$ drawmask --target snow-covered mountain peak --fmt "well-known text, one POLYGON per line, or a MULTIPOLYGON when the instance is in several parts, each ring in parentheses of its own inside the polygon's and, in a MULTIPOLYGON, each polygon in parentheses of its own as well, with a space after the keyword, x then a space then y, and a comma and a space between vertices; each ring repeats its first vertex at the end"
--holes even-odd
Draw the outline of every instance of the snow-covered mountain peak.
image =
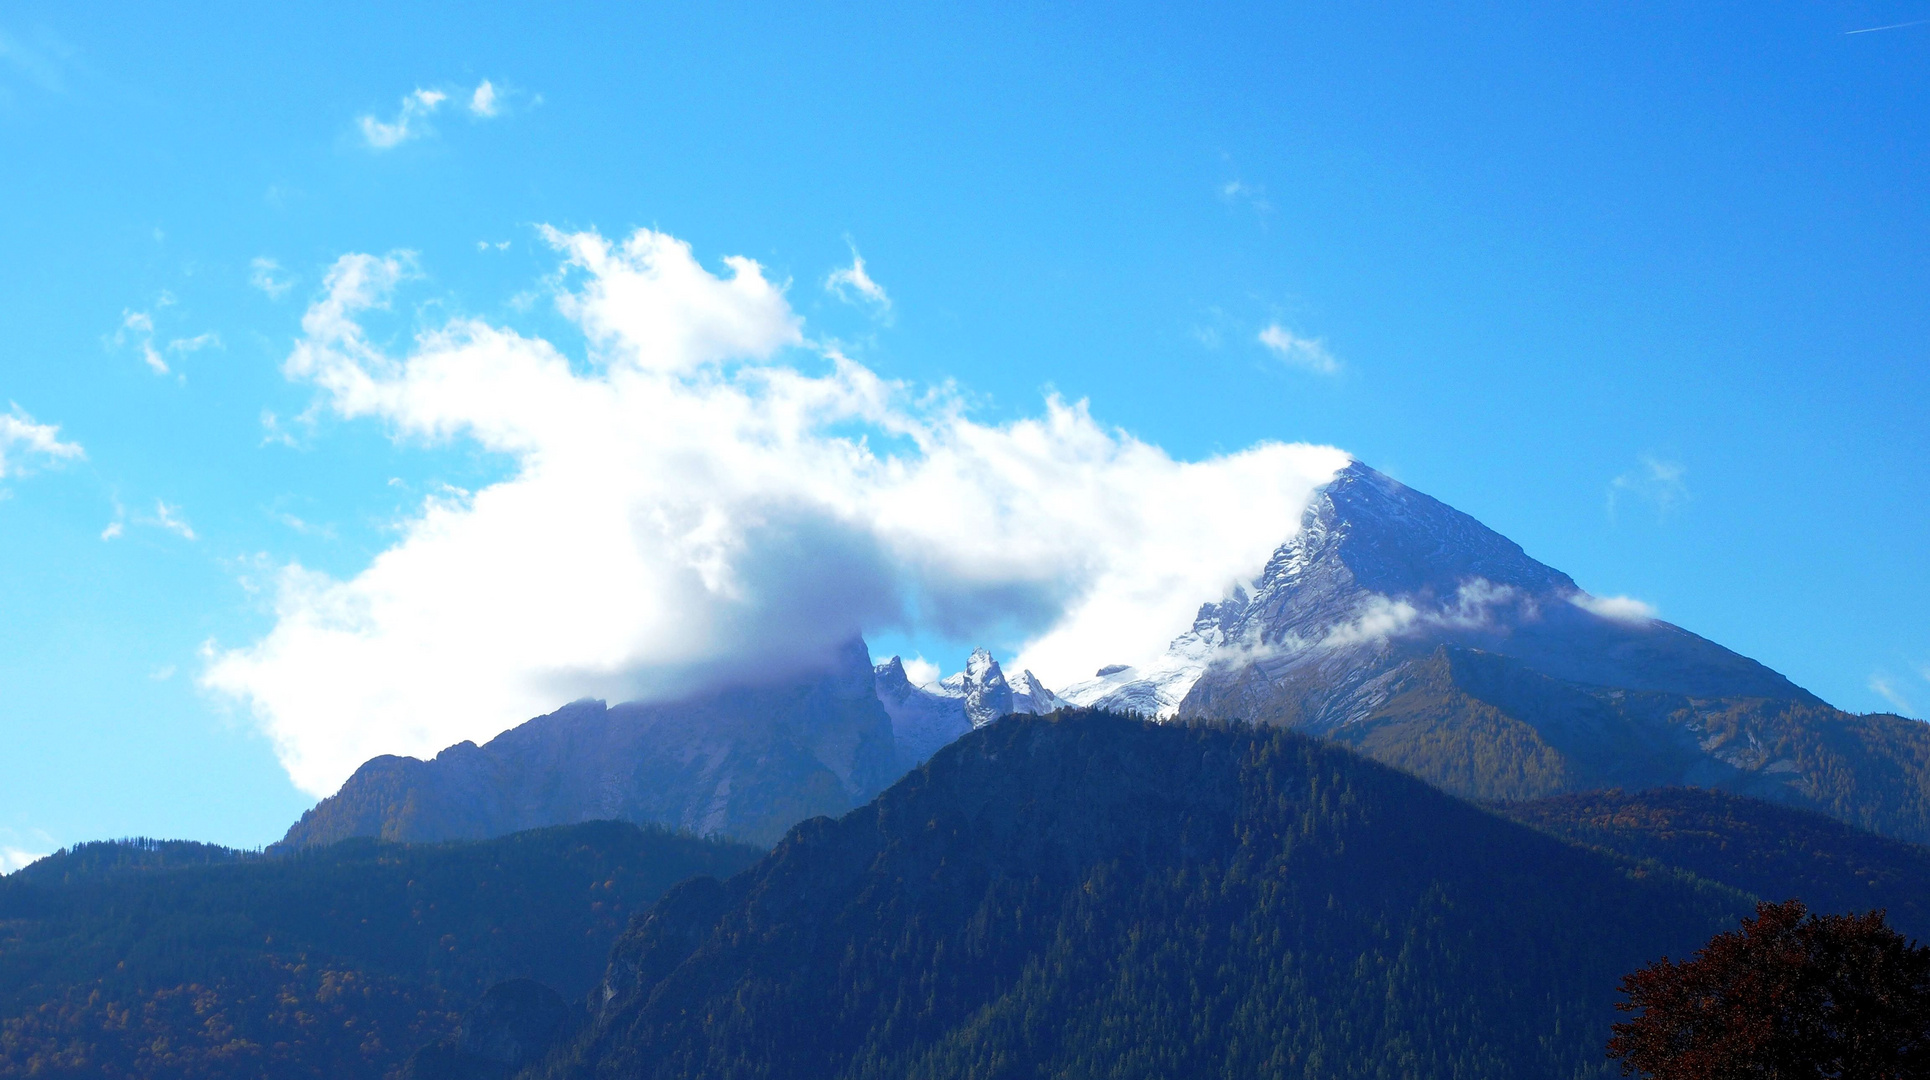
POLYGON ((1001 677, 1001 669, 989 650, 983 647, 977 647, 968 657, 963 674, 969 682, 981 684, 988 683, 1001 677))
POLYGON ((1066 704, 1027 670, 1008 677, 990 651, 981 647, 971 653, 963 670, 924 686, 912 685, 899 656, 877 665, 874 670, 878 697, 892 719, 902 753, 914 764, 966 731, 1013 713, 1048 713, 1066 704))
POLYGON ((1201 607, 1192 626, 1175 638, 1163 656, 1136 669, 1107 668, 1102 675, 1064 688, 1061 695, 1075 704, 1127 709, 1153 714, 1264 715, 1282 710, 1315 728, 1347 721, 1375 691, 1375 676, 1403 657, 1445 642, 1513 656, 1554 677, 1593 684, 1786 697, 1803 693, 1766 668, 1666 623, 1633 617, 1581 591, 1569 576, 1532 558, 1512 541, 1472 518, 1357 461, 1338 472, 1310 501, 1297 531, 1283 542, 1252 581, 1201 607), (1283 693, 1295 697, 1290 707, 1277 704, 1283 693))

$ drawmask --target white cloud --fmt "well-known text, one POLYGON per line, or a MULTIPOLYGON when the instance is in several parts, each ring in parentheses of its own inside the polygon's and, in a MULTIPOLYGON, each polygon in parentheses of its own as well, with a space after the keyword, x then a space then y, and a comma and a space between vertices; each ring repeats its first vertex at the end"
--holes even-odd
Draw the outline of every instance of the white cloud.
POLYGON ((1540 619, 1540 606, 1534 597, 1513 586, 1495 583, 1479 576, 1461 581, 1452 597, 1423 608, 1411 598, 1372 594, 1354 613, 1352 619, 1329 628, 1317 643, 1322 648, 1334 648, 1398 637, 1430 627, 1466 631, 1482 631, 1502 628, 1505 618, 1528 623, 1540 619))
POLYGON ((1297 336, 1277 323, 1271 323, 1258 334, 1257 340, 1277 357, 1291 365, 1322 374, 1333 374, 1339 371, 1340 363, 1326 348, 1323 341, 1297 336))
POLYGON ((891 301, 884 288, 869 276, 862 257, 853 245, 852 250, 853 261, 851 266, 834 270, 826 279, 824 288, 846 302, 868 306, 881 315, 888 314, 891 308, 891 301))
POLYGON ((0 415, 0 478, 20 474, 27 468, 26 461, 55 461, 85 458, 85 452, 78 443, 60 441, 58 425, 38 423, 17 404, 11 404, 11 412, 0 415))
POLYGON ((116 520, 111 522, 102 530, 99 538, 103 541, 109 541, 123 537, 125 530, 123 521, 116 520))
POLYGON ((33 828, 22 830, 0 826, 0 874, 12 873, 47 855, 59 846, 56 839, 41 829, 33 828))
POLYGON ((928 686, 936 683, 944 676, 938 665, 925 659, 922 655, 906 659, 901 659, 908 681, 917 686, 928 686))
POLYGON ((389 149, 424 134, 426 118, 434 114, 448 97, 440 90, 418 88, 403 98, 395 119, 388 122, 379 121, 372 115, 364 115, 357 120, 368 147, 379 150, 389 149))
MULTIPOLYGON (((152 318, 148 313, 124 308, 121 326, 116 331, 113 341, 117 347, 126 344, 132 337, 140 352, 143 360, 157 376, 169 374, 169 368, 165 360, 153 345, 154 328, 152 318)), ((164 292, 161 307, 173 301, 164 292)))
POLYGON ((1617 476, 1610 482, 1607 507, 1610 518, 1614 517, 1623 498, 1634 497, 1649 503, 1661 518, 1691 498, 1685 481, 1686 469, 1680 464, 1645 454, 1639 458, 1639 468, 1617 476))
MULTIPOLYGON (((134 346, 145 364, 158 376, 167 376, 171 370, 165 354, 184 355, 210 348, 222 348, 223 344, 219 334, 211 331, 190 337, 172 339, 162 350, 155 345, 156 325, 151 312, 123 309, 121 322, 109 342, 116 348, 134 346)), ((155 303, 156 311, 176 305, 176 300, 170 292, 162 291, 155 303)))
POLYGON ((1324 647, 1335 648, 1371 641, 1379 641, 1406 634, 1423 623, 1423 612, 1409 600, 1376 595, 1368 598, 1350 621, 1331 627, 1318 644, 1324 647))
POLYGON ((194 353, 206 348, 222 348, 223 344, 219 335, 214 332, 206 332, 191 338, 171 340, 167 347, 168 351, 174 353, 194 353))
POLYGON ((677 239, 645 229, 623 241, 545 231, 566 264, 555 302, 587 334, 591 355, 574 362, 549 342, 471 318, 425 328, 400 356, 371 343, 358 321, 409 276, 404 259, 349 254, 331 270, 284 371, 315 386, 336 416, 382 420, 400 438, 465 441, 512 460, 512 476, 475 492, 427 496, 392 546, 346 580, 291 563, 277 571, 274 629, 251 645, 211 650, 203 684, 246 701, 300 787, 321 795, 374 753, 428 754, 464 738, 480 740, 576 697, 661 698, 725 680, 776 674, 823 661, 851 632, 905 630, 1024 639, 1017 661, 1051 683, 1080 679, 1103 662, 1151 660, 1202 600, 1253 574, 1295 526, 1312 492, 1349 459, 1333 448, 1270 444, 1191 463, 1093 420, 1083 404, 1049 399, 1042 415, 995 426, 972 421, 956 399, 890 382, 833 351, 798 355, 808 372, 778 358, 804 341, 799 319, 754 261, 728 258, 714 275, 677 239))
POLYGON ((161 500, 156 500, 156 512, 152 518, 145 519, 144 523, 151 524, 175 533, 190 541, 196 540, 197 536, 178 506, 171 505, 161 500))
POLYGON ((1871 675, 1868 681, 1869 688, 1881 697, 1900 713, 1908 715, 1914 715, 1913 705, 1897 688, 1889 677, 1882 673, 1876 673, 1871 675))
POLYGON ((1638 599, 1624 596, 1597 596, 1584 592, 1576 592, 1567 598, 1570 603, 1607 619, 1638 625, 1653 621, 1657 616, 1657 610, 1651 605, 1638 599))
POLYGON ((500 107, 497 88, 488 80, 483 80, 474 90, 470 97, 467 108, 471 114, 480 118, 492 118, 499 115, 500 107))
POLYGON ((281 268, 277 260, 264 256, 252 260, 251 264, 250 285, 274 299, 279 299, 291 289, 294 283, 292 278, 281 276, 281 268))

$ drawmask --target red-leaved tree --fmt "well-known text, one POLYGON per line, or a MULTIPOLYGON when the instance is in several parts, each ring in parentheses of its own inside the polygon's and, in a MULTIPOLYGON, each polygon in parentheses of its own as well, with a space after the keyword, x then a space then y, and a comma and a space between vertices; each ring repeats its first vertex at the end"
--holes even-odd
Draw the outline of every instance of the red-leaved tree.
POLYGON ((1628 997, 1616 1007, 1640 1015, 1616 1026, 1607 1051, 1627 1073, 1667 1080, 1930 1080, 1930 950, 1894 932, 1880 910, 1861 915, 1809 915, 1800 900, 1760 905, 1754 919, 1744 919, 1739 930, 1718 935, 1690 960, 1677 963, 1664 959, 1625 977, 1620 988, 1628 997))

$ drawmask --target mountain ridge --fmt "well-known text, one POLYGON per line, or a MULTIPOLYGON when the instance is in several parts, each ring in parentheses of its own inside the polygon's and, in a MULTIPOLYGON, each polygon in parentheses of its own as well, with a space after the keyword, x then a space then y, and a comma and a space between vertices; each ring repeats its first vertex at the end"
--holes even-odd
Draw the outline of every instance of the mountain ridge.
POLYGON ((1526 799, 1600 787, 1713 786, 1818 810, 1886 835, 1930 843, 1930 729, 1900 718, 1843 714, 1767 667, 1621 601, 1597 598, 1476 519, 1354 461, 1313 495, 1298 526, 1253 578, 1206 604, 1161 656, 1139 668, 1113 664, 1053 694, 1027 670, 1009 677, 987 650, 975 650, 962 672, 927 686, 913 685, 899 657, 873 665, 860 638, 846 646, 834 671, 786 686, 727 688, 678 703, 577 703, 500 735, 484 747, 458 743, 430 761, 377 757, 290 830, 284 844, 318 843, 352 834, 414 839, 492 835, 559 821, 613 816, 774 843, 795 820, 852 809, 949 742, 1007 712, 1046 712, 1065 704, 1188 719, 1233 718, 1294 728, 1345 743, 1474 800, 1526 799))
POLYGON ((1632 873, 1628 864, 1502 819, 1349 751, 1290 731, 1236 725, 1158 724, 1091 711, 1008 717, 960 738, 870 804, 841 818, 804 821, 758 866, 726 882, 695 880, 676 889, 619 941, 586 1032, 531 1075, 549 1078, 904 1077, 1049 1075, 1607 1077, 1602 1052, 1616 977, 1663 952, 1680 953, 1749 909, 1742 894, 1687 877, 1632 873))

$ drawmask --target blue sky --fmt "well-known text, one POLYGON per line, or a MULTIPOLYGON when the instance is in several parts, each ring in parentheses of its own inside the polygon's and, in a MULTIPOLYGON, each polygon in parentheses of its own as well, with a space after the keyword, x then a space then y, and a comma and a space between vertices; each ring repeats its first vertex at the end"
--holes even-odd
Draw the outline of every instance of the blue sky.
MULTIPOLYGON (((1488 523, 1596 593, 1633 596, 1851 710, 1930 714, 1930 489, 1927 96, 1930 7, 1906 4, 1734 5, 1636 11, 1501 5, 1368 11, 1337 5, 940 9, 850 5, 833 14, 748 6, 478 8, 449 18, 346 3, 294 13, 233 5, 196 12, 19 4, 0 15, 0 400, 10 403, 0 499, 0 847, 27 851, 125 833, 265 843, 308 805, 248 707, 205 683, 212 659, 268 636, 289 564, 341 581, 365 573, 441 492, 481 490, 516 471, 515 457, 474 438, 411 435, 394 413, 353 411, 285 366, 337 260, 356 252, 399 260, 393 299, 357 323, 387 355, 409 354, 413 332, 467 319, 545 339, 580 366, 596 343, 552 301, 581 278, 542 230, 619 240, 642 228, 675 238, 719 280, 731 255, 755 260, 802 331, 773 361, 823 376, 833 349, 883 380, 940 389, 988 431, 1047 414, 1048 395, 1086 404, 1093 424, 1190 461, 1277 441, 1335 445, 1488 523), (857 256, 885 302, 827 280, 857 256)), ((973 639, 1020 647, 1026 617, 992 608, 971 621, 880 628, 874 641, 956 665, 973 639)))

